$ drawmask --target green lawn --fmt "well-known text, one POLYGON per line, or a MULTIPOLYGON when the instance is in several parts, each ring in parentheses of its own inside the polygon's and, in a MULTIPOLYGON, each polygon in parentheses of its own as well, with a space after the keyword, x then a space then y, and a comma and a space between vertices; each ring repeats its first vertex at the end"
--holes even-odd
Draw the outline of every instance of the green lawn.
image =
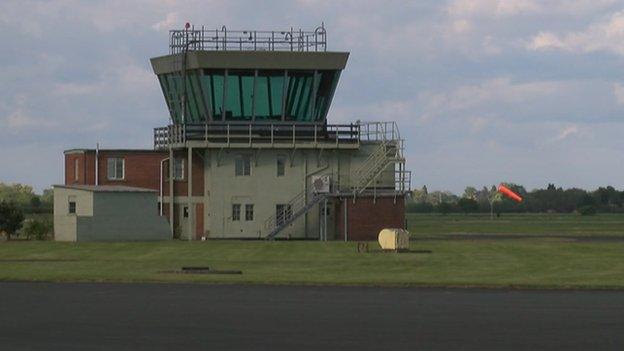
POLYGON ((0 280, 86 281, 137 282, 168 282, 195 281, 219 283, 304 284, 335 284, 456 286, 537 287, 624 288, 624 243, 575 242, 558 239, 517 239, 513 240, 428 240, 412 242, 412 250, 431 250, 431 253, 356 253, 356 243, 331 242, 327 243, 295 241, 291 242, 233 241, 134 243, 84 243, 78 244, 47 242, 0 242, 0 280), (216 269, 235 269, 244 271, 242 275, 196 275, 163 273, 186 265, 207 265, 216 269))
POLYGON ((450 214, 446 215, 436 214, 407 214, 409 232, 415 237, 424 236, 431 236, 451 234, 508 234, 541 235, 602 236, 624 236, 624 214, 600 214, 592 216, 583 216, 575 214, 502 214, 500 218, 491 219, 489 214, 450 214))

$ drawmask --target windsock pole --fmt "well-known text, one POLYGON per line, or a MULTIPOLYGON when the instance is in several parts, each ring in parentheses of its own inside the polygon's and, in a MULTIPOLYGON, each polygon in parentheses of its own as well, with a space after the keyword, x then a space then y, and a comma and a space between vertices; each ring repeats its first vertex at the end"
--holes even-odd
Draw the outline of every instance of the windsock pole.
POLYGON ((498 187, 498 192, 509 198, 514 201, 518 202, 522 202, 523 198, 504 185, 502 182, 498 187))

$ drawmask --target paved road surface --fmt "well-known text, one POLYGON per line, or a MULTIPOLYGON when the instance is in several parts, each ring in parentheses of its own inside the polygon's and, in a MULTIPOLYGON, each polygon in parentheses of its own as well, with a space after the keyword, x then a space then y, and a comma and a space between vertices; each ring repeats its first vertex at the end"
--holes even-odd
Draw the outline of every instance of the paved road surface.
POLYGON ((0 283, 0 350, 340 350, 611 350, 624 350, 624 292, 580 292, 418 289, 309 287, 234 286, 142 284, 136 285, 100 284, 0 283))

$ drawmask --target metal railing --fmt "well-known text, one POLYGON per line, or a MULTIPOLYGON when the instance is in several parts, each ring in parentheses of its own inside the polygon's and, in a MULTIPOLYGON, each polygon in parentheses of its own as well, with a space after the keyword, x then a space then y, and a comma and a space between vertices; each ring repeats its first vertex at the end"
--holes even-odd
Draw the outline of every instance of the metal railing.
POLYGON ((228 30, 225 25, 218 29, 208 29, 203 26, 196 28, 188 24, 186 29, 170 31, 169 39, 170 53, 175 54, 196 50, 207 51, 226 51, 230 50, 245 51, 307 51, 322 52, 326 51, 327 41, 327 34, 323 24, 312 31, 295 30, 279 31, 235 30, 228 30))
POLYGON ((207 145, 212 144, 228 145, 237 144, 243 144, 250 146, 257 144, 266 144, 286 146, 290 145, 295 146, 300 143, 310 143, 314 145, 324 143, 333 143, 337 146, 341 144, 357 144, 359 140, 360 126, 356 124, 326 125, 286 123, 240 123, 215 122, 207 124, 177 124, 154 129, 154 149, 167 149, 170 143, 176 146, 181 146, 189 140, 204 141, 207 145))
POLYGON ((267 233, 265 237, 267 239, 272 239, 286 227, 292 223, 298 218, 308 212, 312 207, 328 197, 331 194, 325 193, 317 193, 313 192, 308 192, 306 197, 306 192, 301 192, 291 199, 288 203, 284 205, 283 211, 271 216, 265 220, 263 229, 267 233))
POLYGON ((390 140, 386 141, 382 141, 374 152, 370 154, 363 164, 355 170, 354 175, 353 188, 354 194, 362 193, 370 185, 392 164, 399 164, 399 169, 402 169, 405 161, 402 156, 402 140, 390 140))
POLYGON ((390 140, 400 140, 401 138, 397 123, 396 122, 390 121, 367 122, 363 122, 357 121, 360 126, 360 134, 361 140, 371 141, 390 140))
POLYGON ((411 191, 411 171, 407 170, 395 170, 395 191, 402 193, 407 193, 411 191))

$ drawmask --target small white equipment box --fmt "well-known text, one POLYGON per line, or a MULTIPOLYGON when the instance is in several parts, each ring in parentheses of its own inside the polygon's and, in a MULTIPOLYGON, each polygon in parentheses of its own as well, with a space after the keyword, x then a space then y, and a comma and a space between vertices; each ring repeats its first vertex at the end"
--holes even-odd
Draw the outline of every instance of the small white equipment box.
POLYGON ((383 250, 402 251, 409 250, 409 232, 404 229, 396 228, 387 228, 382 230, 381 230, 378 237, 378 241, 382 249, 383 250))

